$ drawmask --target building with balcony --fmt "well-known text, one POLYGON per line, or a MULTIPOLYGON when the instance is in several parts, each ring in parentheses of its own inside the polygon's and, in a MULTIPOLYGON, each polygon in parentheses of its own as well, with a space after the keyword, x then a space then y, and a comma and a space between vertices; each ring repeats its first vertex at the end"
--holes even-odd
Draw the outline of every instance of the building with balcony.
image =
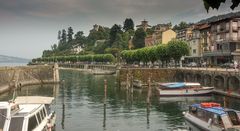
POLYGON ((152 46, 160 43, 162 44, 166 44, 170 41, 176 38, 176 33, 171 29, 167 29, 169 30, 166 30, 162 32, 156 32, 151 35, 150 35, 146 37, 145 38, 145 46, 152 46))
POLYGON ((185 62, 189 63, 190 62, 202 63, 203 59, 202 58, 202 51, 203 53, 202 48, 201 40, 200 36, 201 34, 199 29, 203 26, 201 25, 195 25, 192 29, 192 35, 193 36, 189 37, 188 42, 187 40, 190 49, 189 52, 189 56, 185 56, 185 62))
POLYGON ((203 55, 205 59, 206 58, 209 63, 215 65, 222 64, 227 62, 240 61, 240 17, 238 18, 234 16, 230 18, 227 18, 216 21, 211 22, 210 33, 210 41, 205 44, 204 45, 204 51, 203 55))
POLYGON ((176 35, 176 39, 180 40, 187 41, 190 39, 191 39, 192 35, 193 26, 189 27, 184 29, 178 30, 176 35))

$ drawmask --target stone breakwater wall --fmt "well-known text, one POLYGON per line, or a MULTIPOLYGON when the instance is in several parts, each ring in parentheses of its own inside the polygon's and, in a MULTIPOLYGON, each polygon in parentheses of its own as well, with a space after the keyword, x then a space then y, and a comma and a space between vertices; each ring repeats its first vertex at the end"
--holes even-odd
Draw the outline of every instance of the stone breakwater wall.
POLYGON ((121 68, 119 72, 119 78, 121 82, 125 82, 129 80, 129 79, 138 80, 142 81, 143 83, 147 83, 148 79, 150 78, 152 82, 168 82, 175 81, 174 75, 175 76, 177 72, 177 70, 162 69, 142 68, 131 68, 133 69, 121 68))
POLYGON ((19 88, 23 86, 30 85, 39 84, 58 83, 59 81, 59 77, 58 66, 56 63, 55 65, 47 66, 30 66, 12 67, 0 67, 0 93, 2 93, 12 89, 19 88))
POLYGON ((226 70, 218 69, 220 70, 210 69, 199 69, 195 68, 191 69, 186 68, 163 68, 159 69, 143 68, 122 68, 119 72, 119 78, 120 84, 124 87, 129 84, 134 83, 131 81, 137 80, 141 81, 145 86, 148 82, 149 77, 153 86, 157 82, 198 82, 203 86, 210 86, 215 87, 215 93, 224 95, 234 97, 240 98, 240 71, 232 70, 226 70))

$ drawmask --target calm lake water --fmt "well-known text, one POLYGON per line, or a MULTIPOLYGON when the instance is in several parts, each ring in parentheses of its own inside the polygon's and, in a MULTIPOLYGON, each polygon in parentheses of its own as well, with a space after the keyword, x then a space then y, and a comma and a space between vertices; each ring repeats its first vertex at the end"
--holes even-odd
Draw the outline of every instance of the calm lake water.
MULTIPOLYGON (((219 102, 223 104, 223 96, 195 97, 159 98, 153 91, 153 95, 151 99, 151 105, 147 105, 146 102, 147 90, 134 90, 133 95, 132 95, 125 90, 118 87, 116 76, 96 76, 87 73, 75 71, 61 71, 60 74, 61 74, 60 78, 65 81, 64 84, 58 86, 54 85, 35 86, 24 87, 21 91, 16 92, 19 96, 24 95, 56 96, 55 109, 57 113, 57 120, 56 125, 57 131, 149 131, 169 131, 183 127, 186 127, 183 117, 182 112, 187 110, 187 105, 195 103, 210 101, 219 102), (106 78, 108 87, 107 92, 106 105, 104 105, 104 81, 106 78)), ((239 100, 227 98, 228 107, 240 110, 240 104, 239 100)), ((13 96, 11 91, 0 96, 0 100, 8 100, 13 96)))

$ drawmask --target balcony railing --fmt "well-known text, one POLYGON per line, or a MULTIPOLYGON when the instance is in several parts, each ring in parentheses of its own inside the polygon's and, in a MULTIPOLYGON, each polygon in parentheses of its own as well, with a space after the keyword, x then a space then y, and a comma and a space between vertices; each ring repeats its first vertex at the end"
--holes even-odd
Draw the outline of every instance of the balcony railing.
POLYGON ((230 56, 231 55, 231 51, 229 50, 216 50, 212 51, 205 51, 203 52, 203 56, 230 56))

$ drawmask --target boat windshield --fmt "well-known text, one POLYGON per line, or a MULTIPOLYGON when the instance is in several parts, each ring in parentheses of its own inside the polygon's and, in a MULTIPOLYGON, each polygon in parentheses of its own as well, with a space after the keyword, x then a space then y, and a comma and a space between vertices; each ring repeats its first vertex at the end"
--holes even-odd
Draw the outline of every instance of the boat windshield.
POLYGON ((0 109, 0 131, 3 130, 4 125, 6 120, 7 109, 0 109))
POLYGON ((225 130, 227 131, 240 131, 240 128, 229 128, 227 129, 225 130))
POLYGON ((234 111, 227 111, 229 117, 231 122, 232 122, 233 126, 235 126, 240 125, 240 123, 237 113, 234 111))
POLYGON ((9 131, 22 131, 22 129, 24 117, 12 117, 11 120, 10 124, 9 131))

